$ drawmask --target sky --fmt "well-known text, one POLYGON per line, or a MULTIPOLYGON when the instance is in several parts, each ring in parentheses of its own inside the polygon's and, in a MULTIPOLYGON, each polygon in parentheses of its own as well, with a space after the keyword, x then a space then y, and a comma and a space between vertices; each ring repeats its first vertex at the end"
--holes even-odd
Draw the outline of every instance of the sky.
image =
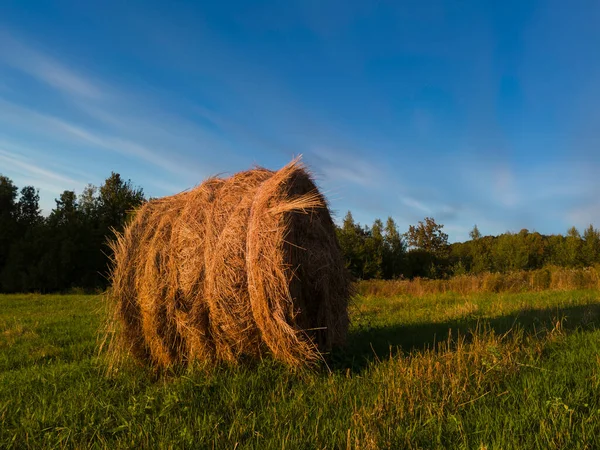
POLYGON ((337 1, 154 2, 6 1, 0 2, 0 171, 18 185, 39 187, 43 212, 49 214, 62 190, 81 191, 89 183, 100 185, 114 170, 153 197, 173 194, 197 185, 210 175, 226 175, 258 165, 277 170, 299 154, 310 168, 339 222, 350 209, 356 221, 369 226, 375 218, 393 217, 402 231, 428 216, 443 224, 451 242, 466 240, 475 223, 484 235, 527 229, 547 234, 565 233, 570 226, 600 225, 600 3, 596 1, 337 1))

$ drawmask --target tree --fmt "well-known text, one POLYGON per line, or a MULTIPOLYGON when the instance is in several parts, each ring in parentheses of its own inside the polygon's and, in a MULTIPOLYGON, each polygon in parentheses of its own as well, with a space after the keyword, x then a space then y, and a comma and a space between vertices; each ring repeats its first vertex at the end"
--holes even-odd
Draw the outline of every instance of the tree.
POLYGON ((528 262, 527 269, 538 269, 544 266, 544 259, 546 252, 546 241, 542 235, 538 232, 534 232, 528 234, 525 238, 526 245, 528 254, 528 262))
POLYGON ((528 260, 528 254, 525 239, 528 232, 526 229, 517 234, 508 232, 497 237, 495 240, 491 250, 492 251, 493 269, 499 272, 505 272, 515 270, 521 270, 527 268, 528 260))
POLYGON ((88 184, 80 195, 78 201, 79 209, 85 217, 91 218, 97 215, 98 211, 98 205, 99 203, 97 194, 98 192, 98 188, 92 184, 88 184))
POLYGON ((113 230, 121 232, 124 228, 128 218, 145 200, 142 188, 134 187, 130 180, 125 181, 120 174, 113 172, 98 189, 88 184, 80 197, 80 206, 82 213, 82 219, 86 224, 85 236, 81 239, 86 243, 85 247, 89 249, 85 257, 86 270, 82 280, 83 287, 94 286, 106 287, 107 282, 107 275, 109 271, 109 263, 111 256, 111 250, 108 243, 113 236, 113 230))
POLYGON ((3 249, 3 245, 9 244, 16 229, 16 221, 18 214, 18 210, 17 195, 18 189, 8 177, 0 175, 0 264, 3 249))
POLYGON ((346 266, 352 275, 357 278, 364 279, 370 275, 369 270, 367 251, 368 251, 366 241, 370 234, 370 230, 361 228, 360 224, 356 223, 350 211, 348 211, 343 221, 342 226, 338 231, 338 239, 346 262, 346 266))
POLYGON ((356 260, 356 250, 358 238, 356 234, 356 226, 352 215, 350 211, 348 211, 342 223, 342 227, 337 229, 339 244, 345 259, 346 267, 354 277, 360 277, 359 269, 356 260))
POLYGON ((51 212, 47 220, 45 244, 45 253, 38 263, 39 273, 44 275, 44 283, 48 290, 64 290, 73 286, 82 286, 82 281, 87 261, 85 250, 86 243, 83 238, 85 231, 81 213, 78 208, 77 196, 74 191, 64 191, 56 201, 56 206, 51 212))
POLYGON ((39 191, 32 186, 26 186, 22 189, 18 205, 18 215, 17 220, 22 230, 23 231, 42 222, 41 210, 39 206, 39 191))
POLYGON ((60 196, 60 198, 55 200, 57 206, 52 211, 49 217, 49 221, 55 226, 62 226, 74 223, 78 220, 79 213, 78 208, 77 197, 74 191, 64 191, 60 196))
POLYGON ((443 225, 437 224, 433 218, 426 217, 424 221, 420 221, 417 226, 410 226, 406 236, 410 248, 409 257, 411 272, 411 276, 423 276, 435 278, 441 276, 445 273, 449 262, 448 258, 449 254, 448 235, 442 231, 443 225))
POLYGON ((106 227, 122 230, 128 216, 133 210, 141 205, 145 200, 142 188, 134 188, 130 180, 124 181, 118 173, 112 172, 99 189, 98 204, 98 208, 100 215, 100 219, 106 227))
POLYGON ((374 221, 372 228, 366 226, 363 228, 360 224, 356 223, 350 211, 349 210, 343 221, 342 226, 336 228, 337 237, 345 260, 346 266, 353 276, 360 279, 381 278, 384 274, 384 257, 386 250, 386 243, 382 221, 379 218, 374 221))
POLYGON ((22 189, 16 207, 15 216, 17 228, 12 237, 5 263, 0 274, 0 283, 4 291, 22 291, 41 290, 42 283, 37 268, 37 264, 44 252, 44 243, 43 239, 44 227, 44 222, 39 205, 39 195, 38 190, 31 186, 27 186, 22 189))
POLYGON ((0 272, 2 272, 7 260, 11 245, 16 240, 16 236, 18 229, 17 221, 18 211, 18 205, 16 201, 18 189, 8 177, 0 175, 0 272))
POLYGON ((470 268, 471 272, 478 273, 486 272, 491 270, 492 266, 491 248, 493 240, 492 236, 485 237, 481 234, 476 224, 468 235, 471 237, 470 254, 471 265, 470 268))
POLYGON ((581 235, 575 226, 573 226, 567 231, 567 235, 564 244, 564 261, 566 266, 574 267, 582 265, 582 259, 581 255, 582 243, 581 235))
POLYGON ((469 234, 470 238, 475 241, 479 240, 482 236, 476 224, 475 224, 473 228, 469 234))
POLYGON ((18 189, 8 177, 0 175, 0 218, 15 214, 17 210, 16 200, 18 189))
POLYGON ((428 252, 438 257, 445 257, 448 253, 448 235, 441 230, 445 227, 441 224, 437 224, 433 218, 426 217, 424 222, 420 220, 418 226, 409 226, 409 229, 407 233, 407 240, 410 247, 428 252))
POLYGON ((404 259, 406 250, 404 242, 398 230, 395 222, 392 217, 388 217, 385 227, 384 234, 383 274, 386 279, 396 278, 402 274, 404 263, 404 259))
POLYGON ((565 237, 559 234, 560 235, 551 235, 546 237, 546 241, 544 255, 544 263, 559 266, 563 266, 567 265, 566 261, 565 250, 565 237))
POLYGON ((383 274, 382 266, 383 262, 384 247, 383 228, 383 224, 380 219, 376 219, 373 224, 372 228, 370 230, 366 230, 364 242, 364 260, 362 274, 362 279, 381 278, 383 274))
POLYGON ((597 263, 600 263, 600 231, 594 228, 591 223, 588 228, 584 231, 583 238, 583 244, 582 253, 583 261, 586 266, 590 266, 597 263))

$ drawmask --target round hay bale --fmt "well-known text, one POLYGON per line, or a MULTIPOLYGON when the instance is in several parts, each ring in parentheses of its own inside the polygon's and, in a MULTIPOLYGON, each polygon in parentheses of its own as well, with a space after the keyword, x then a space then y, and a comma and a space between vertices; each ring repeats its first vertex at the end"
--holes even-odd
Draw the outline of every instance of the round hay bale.
POLYGON ((134 219, 112 244, 114 259, 110 295, 115 309, 114 319, 117 331, 112 339, 111 346, 116 353, 130 352, 138 359, 156 367, 187 364, 193 361, 238 361, 244 357, 260 357, 266 353, 291 366, 309 364, 331 348, 344 342, 349 324, 347 309, 350 285, 326 201, 315 185, 308 171, 297 158, 278 172, 260 168, 238 173, 228 178, 210 178, 193 190, 148 202, 137 211, 134 219))

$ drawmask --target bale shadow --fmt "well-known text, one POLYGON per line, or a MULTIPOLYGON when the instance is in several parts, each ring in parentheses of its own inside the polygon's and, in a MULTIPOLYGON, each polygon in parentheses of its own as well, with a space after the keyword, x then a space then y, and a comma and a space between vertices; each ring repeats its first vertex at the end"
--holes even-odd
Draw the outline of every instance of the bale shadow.
POLYGON ((483 328, 491 330, 498 334, 503 334, 517 328, 521 329, 528 334, 544 333, 552 329, 558 320, 562 320, 562 328, 567 332, 578 328, 593 329, 600 325, 600 303, 590 303, 571 307, 543 309, 525 309, 513 314, 491 318, 484 318, 472 316, 440 323, 428 323, 372 327, 361 327, 349 332, 347 344, 344 348, 334 350, 329 356, 328 366, 334 371, 344 371, 361 372, 374 360, 386 360, 395 355, 423 351, 429 349, 435 349, 438 342, 447 340, 450 334, 454 340, 459 336, 463 337, 468 341, 474 330, 483 328))

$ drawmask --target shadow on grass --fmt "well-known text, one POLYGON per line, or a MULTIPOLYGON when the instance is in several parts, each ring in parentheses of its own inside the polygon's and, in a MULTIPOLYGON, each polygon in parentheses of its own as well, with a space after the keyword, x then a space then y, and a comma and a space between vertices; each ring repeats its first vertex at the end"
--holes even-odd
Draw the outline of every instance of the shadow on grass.
POLYGON ((579 328, 592 329, 600 324, 600 304, 593 303, 564 308, 538 309, 526 309, 513 314, 491 318, 484 318, 473 316, 440 323, 429 323, 372 327, 363 327, 351 331, 345 348, 336 350, 330 355, 329 364, 333 371, 349 370, 360 373, 372 360, 387 360, 392 355, 401 352, 405 354, 435 348, 437 342, 446 341, 451 333, 453 340, 462 335, 467 341, 472 331, 483 328, 493 330, 498 334, 503 334, 513 329, 519 328, 530 334, 549 332, 558 320, 564 319, 561 326, 567 331, 579 328))

